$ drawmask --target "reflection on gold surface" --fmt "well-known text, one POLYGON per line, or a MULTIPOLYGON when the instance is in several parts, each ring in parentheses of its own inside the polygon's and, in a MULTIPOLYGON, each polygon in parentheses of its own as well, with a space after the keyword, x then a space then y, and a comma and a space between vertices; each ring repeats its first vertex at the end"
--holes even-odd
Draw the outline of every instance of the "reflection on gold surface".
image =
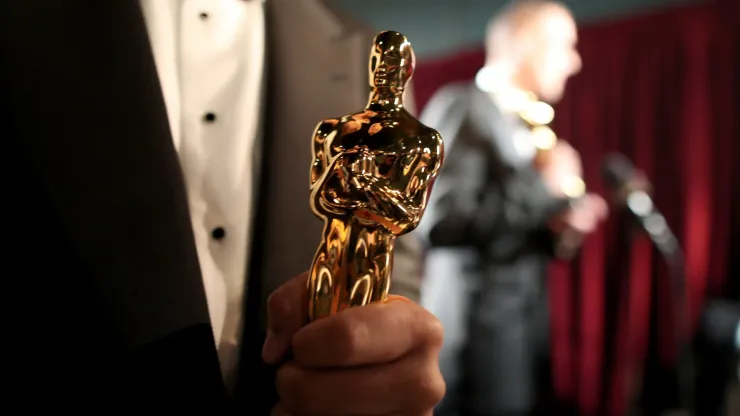
POLYGON ((547 103, 540 101, 533 100, 528 102, 520 113, 520 115, 524 120, 533 125, 546 125, 552 122, 554 118, 554 109, 547 103))
POLYGON ((324 232, 310 271, 308 283, 308 320, 312 321, 338 312, 346 308, 384 300, 388 294, 395 238, 415 229, 422 218, 433 181, 441 167, 443 156, 443 142, 438 132, 422 124, 404 108, 402 97, 404 89, 413 75, 414 53, 406 37, 396 32, 386 31, 376 35, 369 58, 370 98, 364 111, 320 122, 313 133, 313 161, 310 174, 310 205, 315 215, 324 221, 324 232))
POLYGON ((586 186, 584 181, 580 177, 576 176, 570 176, 565 179, 562 186, 563 192, 567 197, 575 199, 585 195, 586 191, 586 186))
POLYGON ((546 126, 535 126, 532 130, 534 145, 537 149, 544 150, 550 150, 555 147, 557 142, 557 138, 553 130, 546 126))
MULTIPOLYGON (((528 93, 524 95, 529 102, 520 102, 518 108, 517 112, 520 118, 530 127, 532 144, 537 150, 537 154, 534 161, 536 167, 540 168, 550 163, 550 152, 557 144, 558 138, 554 131, 547 125, 555 118, 554 109, 548 104, 537 100, 534 94, 528 93)), ((586 192, 586 185, 582 178, 576 176, 572 176, 564 179, 562 186, 563 193, 570 198, 578 198, 584 196, 586 192)))
MULTIPOLYGON (((554 119, 555 113, 553 108, 548 104, 537 100, 534 94, 529 93, 524 95, 529 102, 520 102, 516 110, 519 116, 530 128, 532 144, 536 149, 537 153, 534 162, 536 168, 541 169, 551 162, 551 153, 558 143, 558 138, 555 132, 548 126, 554 119)), ((584 237, 573 230, 566 229, 556 236, 555 255, 561 259, 569 259, 573 257, 582 243, 584 237)), ((562 178, 561 189, 566 197, 575 200, 584 196, 587 190, 586 184, 580 176, 574 175, 562 178)))

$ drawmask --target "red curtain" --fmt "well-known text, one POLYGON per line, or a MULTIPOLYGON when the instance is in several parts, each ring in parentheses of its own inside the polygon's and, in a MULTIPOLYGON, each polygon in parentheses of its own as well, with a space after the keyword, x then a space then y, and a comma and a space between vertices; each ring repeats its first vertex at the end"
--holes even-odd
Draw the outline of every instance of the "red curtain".
MULTIPOLYGON (((706 296, 721 292, 734 272, 739 272, 736 258, 740 256, 740 156, 740 39, 738 2, 729 0, 673 9, 617 21, 605 22, 581 28, 579 48, 584 60, 584 70, 570 81, 565 99, 556 108, 555 130, 582 153, 586 182, 591 190, 603 194, 600 171, 602 156, 615 150, 625 154, 647 173, 655 189, 654 200, 684 248, 688 299, 692 328, 706 296)), ((659 316, 658 348, 667 364, 675 359, 669 274, 647 239, 628 235, 626 220, 615 213, 600 231, 587 239, 579 259, 570 264, 553 264, 550 282, 552 305, 554 381, 559 398, 577 405, 584 415, 624 415, 630 398, 639 390, 640 369, 647 353, 651 311, 659 316)), ((471 80, 484 61, 482 49, 474 49, 442 59, 420 63, 414 80, 418 108, 422 108, 437 88, 451 81, 471 80)))

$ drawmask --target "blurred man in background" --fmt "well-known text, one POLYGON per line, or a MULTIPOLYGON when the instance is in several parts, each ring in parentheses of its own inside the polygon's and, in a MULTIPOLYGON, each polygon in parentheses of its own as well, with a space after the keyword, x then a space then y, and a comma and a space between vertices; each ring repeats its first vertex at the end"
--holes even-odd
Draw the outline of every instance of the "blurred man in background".
MULTIPOLYGON (((573 255, 573 241, 594 230, 606 214, 606 203, 598 196, 587 194, 575 198, 569 184, 582 177, 580 156, 567 142, 560 140, 544 154, 539 153, 531 118, 543 118, 543 114, 525 115, 526 108, 552 109, 541 101, 555 103, 562 97, 567 79, 580 70, 576 24, 568 9, 560 3, 530 0, 513 2, 490 22, 486 35, 486 63, 477 76, 475 85, 451 85, 440 90, 426 108, 421 121, 440 130, 446 141, 447 150, 445 165, 436 186, 423 230, 427 230, 432 248, 423 287, 423 303, 441 319, 447 331, 441 366, 448 385, 448 395, 438 409, 439 415, 532 415, 550 381, 547 366, 549 314, 545 281, 547 263, 557 253, 573 255), (447 268, 434 264, 441 257, 446 258, 447 268), (456 274, 448 266, 457 260, 456 274), (461 255, 455 260, 449 253, 456 251, 461 255)), ((537 123, 547 125, 553 116, 544 114, 546 120, 537 123)))

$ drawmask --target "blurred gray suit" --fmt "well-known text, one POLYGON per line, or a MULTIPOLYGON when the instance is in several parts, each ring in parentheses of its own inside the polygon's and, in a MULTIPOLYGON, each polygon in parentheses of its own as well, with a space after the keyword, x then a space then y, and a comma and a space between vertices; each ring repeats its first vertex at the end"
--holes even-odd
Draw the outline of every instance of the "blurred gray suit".
POLYGON ((552 254, 553 239, 545 224, 549 218, 567 207, 568 201, 556 199, 549 195, 531 162, 535 152, 527 136, 531 133, 518 116, 501 112, 492 98, 472 85, 452 85, 443 88, 432 98, 422 117, 423 122, 439 130, 445 140, 446 151, 445 164, 436 183, 428 214, 421 227, 430 248, 422 288, 422 304, 438 316, 445 327, 446 338, 441 357, 441 367, 448 385, 448 394, 436 412, 440 415, 530 415, 538 400, 540 386, 547 382, 548 324, 549 315, 545 282, 547 264, 552 254))

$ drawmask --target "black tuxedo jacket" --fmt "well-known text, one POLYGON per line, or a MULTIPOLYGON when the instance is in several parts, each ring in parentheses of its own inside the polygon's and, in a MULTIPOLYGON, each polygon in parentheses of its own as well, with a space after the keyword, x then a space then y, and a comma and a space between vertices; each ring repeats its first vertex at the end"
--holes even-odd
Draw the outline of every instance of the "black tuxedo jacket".
MULTIPOLYGON (((308 207, 311 132, 317 121, 362 108, 367 100, 367 59, 372 33, 353 20, 328 8, 323 0, 271 0, 266 3, 268 65, 263 126, 260 177, 254 247, 246 297, 244 339, 239 379, 233 399, 227 401, 218 365, 178 159, 172 143, 165 107, 139 3, 135 0, 10 0, 0 2, 0 131, 5 198, 4 233, 7 239, 2 255, 5 307, 2 375, 8 402, 30 408, 73 410, 144 409, 189 409, 217 414, 228 411, 252 415, 266 415, 277 399, 274 389, 274 369, 263 365, 259 354, 264 337, 264 300, 280 283, 309 267, 322 227, 308 207)), ((419 250, 403 243, 404 270, 412 270, 419 250)))
POLYGON ((27 408, 76 410, 141 409, 146 407, 225 406, 225 400, 190 223, 181 172, 171 139, 164 104, 138 2, 121 0, 93 1, 24 1, 0 2, 0 117, 6 210, 5 221, 6 249, 2 251, 5 301, 3 379, 9 401, 27 408))

